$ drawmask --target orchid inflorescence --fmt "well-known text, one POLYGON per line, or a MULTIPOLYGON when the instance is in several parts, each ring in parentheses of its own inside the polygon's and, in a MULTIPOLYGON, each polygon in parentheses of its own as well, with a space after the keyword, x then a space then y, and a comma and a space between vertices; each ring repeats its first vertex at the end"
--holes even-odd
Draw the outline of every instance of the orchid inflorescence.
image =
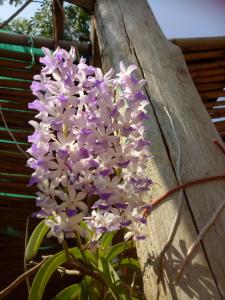
POLYGON ((100 69, 86 64, 85 58, 81 58, 78 64, 74 63, 76 56, 74 47, 69 52, 59 48, 53 54, 49 49, 43 48, 45 56, 40 58, 40 62, 45 65, 40 75, 35 75, 31 88, 37 99, 28 105, 30 109, 34 109, 39 112, 35 117, 38 121, 33 120, 29 122, 34 128, 34 133, 27 138, 33 145, 27 150, 31 157, 26 164, 34 170, 29 185, 37 184, 39 190, 36 199, 36 205, 41 208, 35 215, 41 218, 46 218, 46 223, 50 228, 50 235, 56 236, 61 241, 65 238, 74 237, 76 232, 82 236, 87 234, 82 222, 94 233, 92 238, 97 239, 102 233, 126 228, 125 240, 133 236, 135 240, 144 239, 145 235, 140 231, 147 220, 142 217, 146 204, 143 199, 144 194, 150 187, 153 182, 143 174, 149 156, 149 142, 144 139, 145 131, 144 120, 148 119, 145 108, 148 103, 145 95, 141 90, 146 80, 138 80, 131 74, 136 68, 135 64, 126 68, 120 62, 120 71, 115 79, 113 69, 104 75, 100 69))

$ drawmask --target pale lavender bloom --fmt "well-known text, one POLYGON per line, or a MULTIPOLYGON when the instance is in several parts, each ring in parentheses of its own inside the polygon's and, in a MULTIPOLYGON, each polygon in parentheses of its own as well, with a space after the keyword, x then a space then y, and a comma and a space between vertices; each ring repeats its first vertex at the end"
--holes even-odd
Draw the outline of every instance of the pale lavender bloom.
POLYGON ((145 94, 140 90, 146 80, 138 80, 132 73, 138 67, 131 65, 126 69, 121 61, 120 66, 120 72, 115 79, 113 69, 104 75, 101 69, 87 65, 85 59, 81 58, 78 64, 74 64, 76 56, 74 47, 69 52, 59 48, 53 54, 49 49, 43 48, 45 56, 39 60, 45 65, 40 74, 35 76, 31 88, 37 99, 29 104, 29 108, 37 110, 36 121, 29 121, 36 131, 27 138, 32 144, 28 151, 31 157, 26 164, 34 170, 29 184, 37 184, 39 191, 37 195, 37 206, 42 209, 36 215, 46 219, 46 223, 51 229, 49 235, 57 236, 60 242, 65 238, 74 237, 76 231, 82 235, 86 234, 80 224, 81 220, 85 221, 94 232, 93 239, 97 239, 104 232, 128 228, 126 239, 133 235, 135 240, 140 240, 145 237, 140 231, 146 222, 142 215, 145 204, 142 196, 151 187, 152 181, 144 176, 144 172, 149 156, 149 142, 144 139, 146 128, 143 122, 148 119, 146 108, 147 103, 145 94))

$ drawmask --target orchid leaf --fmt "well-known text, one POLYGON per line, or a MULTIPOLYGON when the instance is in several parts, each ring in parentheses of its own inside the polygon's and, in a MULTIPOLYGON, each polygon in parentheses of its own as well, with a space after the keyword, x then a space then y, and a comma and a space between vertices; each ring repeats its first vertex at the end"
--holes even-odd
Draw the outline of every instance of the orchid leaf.
POLYGON ((115 258, 120 254, 126 250, 130 249, 135 247, 135 243, 132 241, 125 241, 114 245, 108 250, 106 255, 105 258, 109 261, 110 261, 115 258))
POLYGON ((79 295, 80 295, 81 285, 79 284, 74 284, 64 289, 58 294, 57 294, 53 300, 73 300, 78 299, 79 295))
POLYGON ((85 250, 84 252, 85 256, 88 261, 88 263, 92 265, 93 267, 97 267, 98 262, 97 261, 97 260, 93 254, 90 250, 85 250))
POLYGON ((104 256, 104 254, 108 249, 110 246, 112 242, 112 240, 115 235, 116 231, 111 231, 113 232, 108 232, 104 234, 101 240, 100 245, 100 256, 104 256))
POLYGON ((103 257, 100 257, 98 263, 98 268, 101 274, 102 278, 108 287, 113 297, 117 300, 128 300, 129 298, 127 294, 127 292, 122 283, 118 275, 113 267, 108 260, 103 257))
POLYGON ((134 269, 136 271, 141 271, 140 266, 140 265, 137 259, 127 257, 127 258, 122 259, 119 263, 119 267, 126 267, 134 269))
POLYGON ((37 225, 32 234, 28 242, 25 252, 25 259, 26 261, 30 261, 33 257, 35 257, 44 238, 49 230, 49 227, 46 225, 44 220, 37 225))
MULTIPOLYGON (((43 296, 46 287, 49 280, 58 267, 67 261, 67 256, 65 252, 66 251, 61 251, 46 260, 41 267, 37 273, 32 284, 28 300, 41 300, 43 296)), ((73 248, 68 251, 73 254, 76 258, 82 260, 82 255, 80 251, 77 247, 73 248)))
POLYGON ((79 300, 88 300, 90 299, 91 283, 92 280, 91 277, 87 276, 85 276, 81 283, 81 288, 79 300))

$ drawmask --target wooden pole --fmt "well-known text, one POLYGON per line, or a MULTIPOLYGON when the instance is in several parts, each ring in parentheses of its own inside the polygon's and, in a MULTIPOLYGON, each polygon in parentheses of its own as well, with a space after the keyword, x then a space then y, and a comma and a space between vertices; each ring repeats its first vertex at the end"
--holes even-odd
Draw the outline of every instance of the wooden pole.
POLYGON ((53 16, 53 36, 55 44, 55 48, 57 47, 60 40, 63 40, 64 36, 64 15, 62 11, 63 7, 63 0, 53 0, 52 4, 53 16))
MULTIPOLYGON (((159 27, 150 8, 145 0, 129 0, 125 1, 111 0, 97 0, 95 7, 95 22, 104 71, 113 66, 118 73, 118 66, 121 59, 126 65, 135 64, 139 67, 138 76, 147 79, 146 94, 150 101, 149 113, 151 117, 149 124, 149 138, 152 142, 151 151, 154 158, 149 162, 148 173, 154 184, 150 193, 146 200, 157 198, 176 185, 203 177, 224 174, 225 157, 212 142, 215 138, 222 142, 216 129, 212 124, 188 71, 181 50, 166 39, 159 27), (181 158, 179 164, 179 147, 181 152, 181 158)), ((167 240, 178 209, 179 193, 172 196, 150 215, 147 228, 148 239, 137 244, 138 256, 142 267, 145 295, 146 299, 171 299, 175 300, 192 299, 225 299, 225 221, 225 210, 221 213, 215 223, 204 236, 191 261, 187 264, 181 277, 177 284, 173 284, 179 267, 198 234, 212 216, 225 197, 225 182, 214 182, 189 188, 181 194, 183 203, 179 225, 172 244, 167 251, 161 265, 158 258, 167 240)))

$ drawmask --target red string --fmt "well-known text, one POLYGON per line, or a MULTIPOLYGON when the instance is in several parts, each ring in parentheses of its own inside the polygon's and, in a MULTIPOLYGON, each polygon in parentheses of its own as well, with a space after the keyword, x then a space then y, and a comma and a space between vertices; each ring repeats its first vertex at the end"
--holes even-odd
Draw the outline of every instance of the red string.
POLYGON ((217 140, 215 140, 217 139, 213 140, 213 143, 221 150, 224 155, 225 155, 225 149, 223 145, 217 140))
MULTIPOLYGON (((212 181, 218 181, 225 180, 225 174, 220 175, 207 177, 206 177, 198 179, 182 184, 179 185, 173 188, 167 192, 157 199, 150 202, 149 207, 151 208, 148 208, 144 209, 144 211, 143 216, 146 217, 150 214, 151 210, 155 208, 158 205, 166 198, 177 192, 182 189, 186 189, 195 185, 203 184, 212 181)), ((220 143, 218 140, 213 140, 213 143, 221 150, 224 155, 225 153, 225 149, 220 143)))

